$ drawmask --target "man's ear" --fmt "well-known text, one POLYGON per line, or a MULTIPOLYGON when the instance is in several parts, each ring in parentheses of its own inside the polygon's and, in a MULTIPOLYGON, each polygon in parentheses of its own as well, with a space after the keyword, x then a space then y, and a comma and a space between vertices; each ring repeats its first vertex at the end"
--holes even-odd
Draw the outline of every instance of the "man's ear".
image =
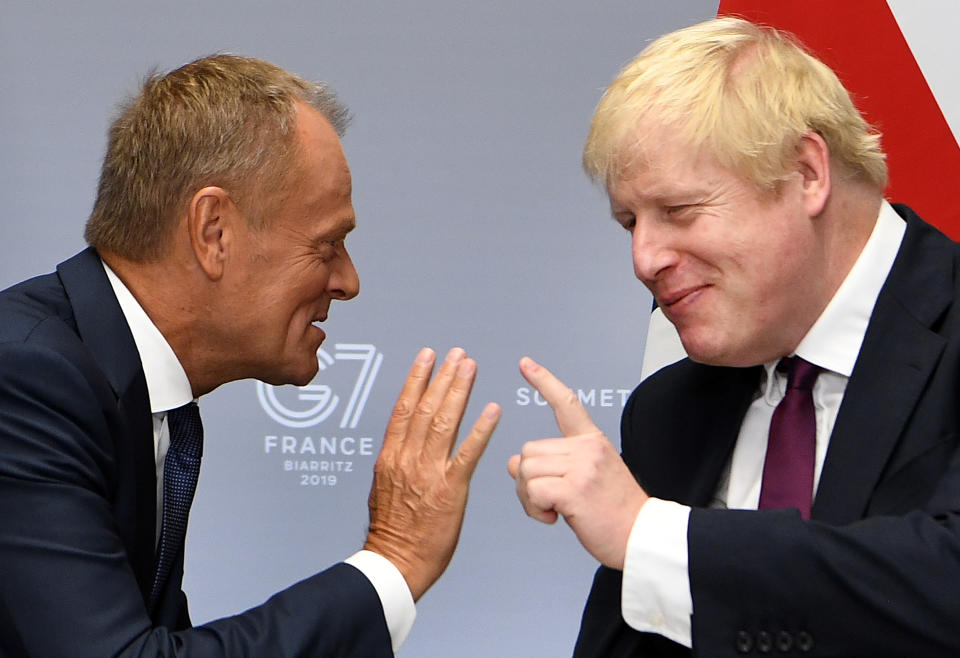
POLYGON ((238 209, 224 189, 214 186, 209 186, 201 189, 194 194, 188 206, 187 217, 188 232, 193 253, 199 266, 211 280, 216 281, 222 278, 229 248, 232 244, 238 221, 243 221, 238 209))
POLYGON ((829 149, 824 140, 818 133, 811 131, 802 137, 798 149, 798 162, 799 170, 802 176, 802 193, 804 204, 810 216, 818 216, 823 212, 831 191, 831 166, 829 149))

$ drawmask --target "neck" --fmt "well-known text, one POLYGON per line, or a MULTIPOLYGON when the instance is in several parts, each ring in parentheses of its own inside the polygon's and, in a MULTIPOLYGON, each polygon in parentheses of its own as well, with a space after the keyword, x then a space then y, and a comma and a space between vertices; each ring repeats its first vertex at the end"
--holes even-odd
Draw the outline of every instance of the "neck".
POLYGON ((810 306, 805 314, 808 324, 798 328, 792 344, 782 346, 778 353, 782 356, 793 352, 833 298, 852 269, 869 239, 876 224, 882 200, 881 192, 859 183, 847 182, 834 186, 834 190, 820 214, 815 219, 815 227, 821 247, 820 252, 822 260, 817 269, 822 273, 818 281, 809 284, 818 286, 814 304, 810 306))
POLYGON ((152 261, 133 261, 109 252, 100 251, 102 258, 128 289, 170 346, 183 367, 195 398, 211 391, 227 381, 217 361, 216 334, 210 331, 208 318, 214 313, 210 304, 204 302, 204 292, 208 285, 204 277, 198 277, 198 268, 191 268, 188 261, 181 261, 172 256, 152 261))
POLYGON ((823 227, 827 258, 824 269, 827 274, 825 278, 828 293, 827 300, 831 299, 847 276, 862 252, 875 227, 883 197, 880 191, 863 184, 854 182, 846 182, 835 187, 836 193, 832 195, 825 208, 823 227))

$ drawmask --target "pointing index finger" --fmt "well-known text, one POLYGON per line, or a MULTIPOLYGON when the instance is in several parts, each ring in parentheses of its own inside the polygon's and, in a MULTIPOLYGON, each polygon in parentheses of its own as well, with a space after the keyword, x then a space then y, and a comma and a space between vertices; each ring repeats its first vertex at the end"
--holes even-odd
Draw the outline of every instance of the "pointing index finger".
POLYGON ((574 392, 548 370, 528 357, 523 357, 519 364, 521 373, 528 382, 536 389, 552 408, 559 428, 565 437, 596 431, 596 426, 574 392))

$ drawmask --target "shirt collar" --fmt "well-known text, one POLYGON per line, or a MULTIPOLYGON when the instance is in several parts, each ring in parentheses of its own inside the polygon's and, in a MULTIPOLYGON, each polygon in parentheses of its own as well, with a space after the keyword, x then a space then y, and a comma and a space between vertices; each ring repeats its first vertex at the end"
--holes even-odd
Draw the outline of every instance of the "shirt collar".
POLYGON ((101 261, 130 330, 138 350, 146 381, 152 413, 164 412, 184 405, 194 399, 189 381, 183 368, 169 344, 130 291, 106 263, 101 261))
MULTIPOLYGON (((859 353, 874 306, 898 252, 905 232, 906 223, 884 199, 872 233, 853 266, 827 306, 796 348, 795 354, 809 362, 846 377, 850 376, 859 353)), ((773 371, 779 359, 764 364, 768 386, 773 384, 773 371)))
POLYGON ((860 350, 875 303, 900 248, 906 225, 888 202, 882 200, 880 212, 872 233, 861 253, 839 288, 821 315, 801 341, 795 353, 812 363, 845 376, 850 376, 860 350))

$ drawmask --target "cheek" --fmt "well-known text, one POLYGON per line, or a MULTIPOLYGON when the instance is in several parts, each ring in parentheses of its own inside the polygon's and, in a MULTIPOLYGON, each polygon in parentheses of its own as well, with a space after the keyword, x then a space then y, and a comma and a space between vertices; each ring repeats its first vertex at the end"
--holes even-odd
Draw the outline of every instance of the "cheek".
POLYGON ((314 313, 314 306, 302 301, 298 301, 290 300, 281 312, 286 321, 292 330, 301 331, 312 322, 314 313))
POLYGON ((741 300, 744 314, 752 316, 759 322, 770 321, 790 306, 790 300, 795 294, 798 282, 794 277, 794 272, 787 254, 782 258, 755 263, 755 267, 745 275, 748 277, 746 288, 743 292, 745 299, 741 300))
POLYGON ((319 276, 314 272, 312 276, 304 275, 296 279, 288 281, 288 286, 280 293, 283 297, 282 305, 284 314, 291 318, 294 323, 302 325, 311 323, 318 312, 325 310, 324 305, 327 275, 319 276))
POLYGON ((768 264, 770 275, 776 285, 786 288, 793 292, 798 292, 803 289, 814 287, 818 282, 822 273, 822 263, 817 257, 817 246, 812 240, 810 235, 798 232, 783 240, 778 241, 770 250, 771 258, 768 264))
POLYGON ((753 287, 766 296, 786 289, 790 290, 810 276, 813 247, 810 234, 792 229, 791 223, 771 223, 771 226, 758 226, 752 234, 752 240, 742 241, 737 250, 742 255, 737 261, 745 277, 753 281, 753 287))
POLYGON ((800 245, 785 247, 781 245, 771 245, 768 257, 757 261, 754 268, 749 273, 749 288, 746 292, 749 298, 740 300, 742 312, 748 325, 754 330, 768 333, 785 334, 802 317, 806 315, 810 307, 810 299, 817 296, 819 287, 819 273, 814 269, 808 252, 800 245))

